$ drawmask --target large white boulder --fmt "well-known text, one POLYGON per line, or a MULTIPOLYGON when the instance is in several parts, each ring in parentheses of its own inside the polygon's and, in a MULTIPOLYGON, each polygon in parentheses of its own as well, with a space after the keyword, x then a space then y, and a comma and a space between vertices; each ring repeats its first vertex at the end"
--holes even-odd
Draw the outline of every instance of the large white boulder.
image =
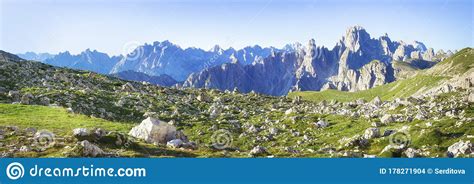
POLYGON ((150 117, 148 117, 148 118, 144 120, 138 125, 132 128, 129 134, 131 136, 142 139, 149 143, 160 144, 165 144, 169 141, 179 138, 180 137, 177 137, 178 132, 177 132, 175 127, 163 121, 150 117))

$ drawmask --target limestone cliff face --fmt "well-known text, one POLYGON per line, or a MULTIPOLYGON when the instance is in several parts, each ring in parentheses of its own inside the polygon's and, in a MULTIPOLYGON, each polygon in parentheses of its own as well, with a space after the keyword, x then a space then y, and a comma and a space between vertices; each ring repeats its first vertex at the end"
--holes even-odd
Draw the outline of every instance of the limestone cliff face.
POLYGON ((331 79, 327 86, 329 87, 331 86, 335 89, 346 91, 356 91, 369 89, 376 86, 391 82, 394 80, 392 69, 382 62, 378 61, 379 60, 375 60, 363 66, 363 67, 358 70, 352 70, 350 69, 343 73, 339 73, 338 76, 331 79))
POLYGON ((206 69, 198 73, 194 73, 190 75, 183 85, 186 87, 226 89, 231 90, 236 88, 241 92, 247 93, 253 91, 264 94, 281 95, 288 93, 288 91, 294 83, 295 77, 294 73, 297 59, 297 54, 293 53, 283 53, 277 54, 273 53, 270 57, 265 58, 262 62, 255 63, 251 65, 242 65, 238 63, 230 63, 224 64, 218 67, 214 67, 206 69))
POLYGON ((395 81, 400 71, 405 75, 410 75, 407 72, 403 73, 404 68, 393 69, 392 62, 397 61, 404 62, 408 65, 422 65, 422 69, 431 65, 424 60, 435 60, 439 58, 434 54, 433 49, 427 49, 420 41, 409 44, 402 42, 391 41, 387 34, 377 39, 371 38, 364 28, 357 26, 349 28, 341 39, 332 50, 322 47, 318 47, 312 38, 304 48, 301 44, 296 44, 282 52, 273 52, 269 57, 256 61, 251 65, 243 66, 227 64, 191 74, 184 83, 183 87, 196 87, 215 88, 223 90, 230 90, 237 88, 242 92, 248 92, 253 91, 273 95, 284 95, 291 91, 300 91, 334 89, 346 91, 355 91, 368 89, 376 86, 395 81))

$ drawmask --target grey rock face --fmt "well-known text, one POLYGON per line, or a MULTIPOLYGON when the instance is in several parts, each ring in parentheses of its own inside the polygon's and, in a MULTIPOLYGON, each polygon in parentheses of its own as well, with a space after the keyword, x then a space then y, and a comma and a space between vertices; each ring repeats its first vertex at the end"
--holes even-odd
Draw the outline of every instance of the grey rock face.
POLYGON ((272 56, 264 59, 264 64, 260 63, 254 63, 256 64, 242 66, 241 64, 233 63, 229 63, 219 66, 206 69, 198 73, 194 73, 190 75, 183 85, 184 87, 205 88, 214 88, 224 90, 232 90, 236 87, 240 92, 247 93, 252 92, 252 90, 258 93, 280 95, 285 94, 291 89, 291 83, 287 82, 294 79, 292 73, 294 65, 290 62, 297 56, 291 53, 287 55, 282 55, 272 56), (282 62, 282 60, 288 60, 288 62, 282 62), (287 59, 282 59, 283 57, 287 59))
POLYGON ((433 55, 433 50, 427 50, 425 46, 419 42, 408 44, 401 42, 393 42, 386 35, 376 39, 372 38, 360 25, 348 29, 345 35, 332 50, 322 47, 317 47, 314 40, 310 40, 306 47, 295 47, 287 51, 272 53, 266 58, 245 66, 228 64, 213 67, 191 74, 184 83, 183 87, 206 88, 214 88, 222 90, 231 90, 237 87, 241 92, 246 93, 253 91, 260 93, 274 95, 284 95, 291 91, 298 91, 335 89, 346 91, 355 91, 364 90, 397 80, 392 64, 392 60, 403 61, 410 61, 414 59, 436 59, 433 55))

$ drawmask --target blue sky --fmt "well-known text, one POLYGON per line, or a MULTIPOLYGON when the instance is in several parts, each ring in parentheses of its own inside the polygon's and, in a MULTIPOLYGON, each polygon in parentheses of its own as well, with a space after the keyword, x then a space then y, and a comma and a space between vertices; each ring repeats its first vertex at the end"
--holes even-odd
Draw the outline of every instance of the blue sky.
POLYGON ((361 25, 375 38, 387 33, 394 40, 403 40, 408 42, 418 40, 435 49, 457 49, 474 46, 473 19, 474 15, 472 0, 298 0, 291 1, 277 0, 230 0, 226 1, 212 0, 193 1, 189 0, 78 0, 74 1, 64 0, 0 0, 0 49, 15 53, 30 51, 55 53, 66 50, 77 53, 89 48, 112 54, 120 54, 124 45, 134 42, 141 43, 168 40, 183 47, 197 47, 209 50, 213 45, 218 44, 225 48, 229 47, 240 48, 250 45, 272 46, 281 47, 288 43, 300 42, 306 44, 309 39, 315 38, 316 44, 332 48, 343 35, 348 26, 361 25))

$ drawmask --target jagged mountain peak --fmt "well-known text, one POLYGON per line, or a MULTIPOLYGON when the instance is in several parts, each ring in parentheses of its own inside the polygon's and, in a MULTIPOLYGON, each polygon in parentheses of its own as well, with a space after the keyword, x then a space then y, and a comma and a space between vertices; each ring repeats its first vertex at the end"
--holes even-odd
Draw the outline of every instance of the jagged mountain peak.
POLYGON ((370 36, 363 27, 359 26, 353 26, 348 28, 344 37, 342 38, 341 43, 343 45, 348 48, 352 51, 356 51, 360 49, 361 45, 362 44, 363 44, 369 40, 370 40, 370 36))
POLYGON ((361 26, 348 27, 346 33, 332 50, 322 47, 317 47, 315 39, 310 39, 304 47, 299 44, 285 45, 283 53, 272 50, 267 58, 260 60, 249 66, 237 67, 226 66, 226 70, 221 70, 219 66, 209 69, 204 72, 193 73, 182 86, 189 87, 209 87, 224 90, 231 90, 236 87, 245 92, 253 91, 273 95, 284 95, 291 90, 317 90, 334 89, 346 91, 357 91, 367 89, 397 80, 402 69, 395 70, 392 65, 392 61, 414 61, 425 64, 429 67, 440 58, 434 55, 433 49, 428 50, 422 42, 409 43, 392 41, 387 34, 376 38, 371 38, 369 33, 361 26), (261 78, 265 81, 274 81, 271 83, 261 82, 261 78))
POLYGON ((302 50, 303 46, 304 45, 299 42, 293 42, 295 43, 287 44, 284 46, 283 46, 282 50, 286 51, 287 52, 294 52, 300 50, 302 50))
POLYGON ((65 51, 63 52, 59 52, 58 55, 64 55, 71 56, 71 53, 69 51, 65 51))
POLYGON ((209 50, 210 52, 222 54, 224 51, 224 49, 220 46, 216 44, 215 46, 214 46, 209 50))
POLYGON ((148 43, 143 44, 143 45, 137 47, 144 47, 142 46, 149 47, 159 48, 168 47, 174 47, 181 48, 180 46, 173 43, 168 40, 163 40, 165 41, 156 41, 151 44, 153 45, 148 44, 148 43))
POLYGON ((314 38, 311 38, 308 42, 308 48, 315 48, 316 46, 316 42, 314 38))
POLYGON ((87 55, 94 54, 104 54, 108 55, 109 54, 99 52, 95 49, 93 50, 89 48, 88 48, 79 54, 82 54, 80 55, 85 54, 89 54, 87 55))
POLYGON ((420 42, 415 40, 415 41, 412 42, 412 44, 415 49, 423 52, 427 51, 427 48, 424 43, 420 42))

